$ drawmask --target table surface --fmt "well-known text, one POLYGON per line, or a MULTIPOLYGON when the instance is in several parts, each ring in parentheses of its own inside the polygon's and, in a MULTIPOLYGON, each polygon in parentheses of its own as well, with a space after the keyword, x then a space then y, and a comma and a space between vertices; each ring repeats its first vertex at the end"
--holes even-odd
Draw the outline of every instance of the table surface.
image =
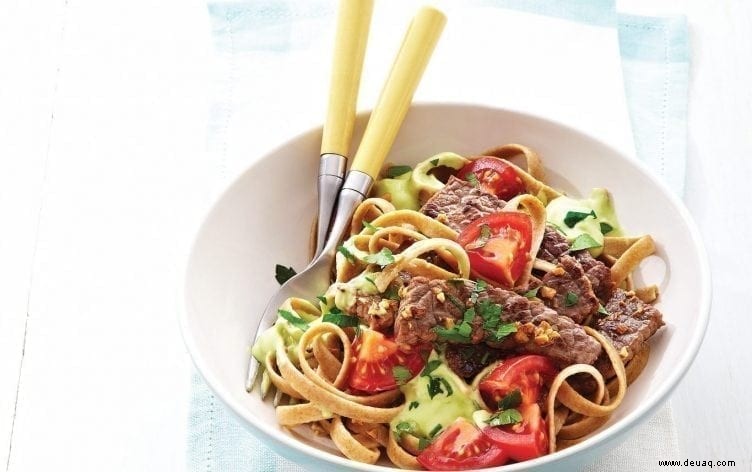
MULTIPOLYGON (((176 286, 181 231, 196 219, 195 209, 203 208, 205 195, 227 180, 225 175, 204 175, 205 128, 209 33, 205 4, 201 1, 105 2, 94 0, 51 0, 32 2, 5 2, 0 8, 0 209, 3 224, 0 239, 0 420, 0 461, 9 470, 180 470, 184 468, 187 397, 191 367, 176 325, 174 297, 164 297, 164 287, 176 286), (142 198, 127 198, 135 193, 154 202, 144 207, 142 198), (184 203, 179 209, 165 204, 176 199, 184 203)), ((734 460, 740 469, 752 470, 752 409, 749 405, 751 354, 734 343, 748 324, 750 309, 732 307, 733 301, 745 298, 746 269, 752 266, 750 213, 743 205, 751 195, 752 158, 752 1, 626 0, 618 2, 620 10, 640 14, 687 14, 690 26, 692 49, 686 201, 707 242, 714 275, 714 303, 710 326, 700 355, 671 400, 684 459, 734 460)))

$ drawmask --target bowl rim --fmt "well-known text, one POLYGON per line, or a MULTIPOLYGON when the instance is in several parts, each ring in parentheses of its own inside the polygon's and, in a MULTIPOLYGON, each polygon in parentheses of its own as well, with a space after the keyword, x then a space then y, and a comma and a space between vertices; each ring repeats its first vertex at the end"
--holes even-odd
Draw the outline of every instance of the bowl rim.
MULTIPOLYGON (((416 108, 465 110, 469 108, 491 112, 499 112, 518 116, 522 119, 538 121, 582 136, 607 149, 619 159, 634 167, 665 195, 689 231, 689 238, 693 245, 699 261, 700 290, 698 308, 699 317, 686 350, 681 356, 674 369, 661 383, 656 390, 618 422, 578 443, 561 451, 529 461, 490 468, 483 470, 511 472, 558 462, 590 449, 594 449, 620 437, 653 415, 669 396, 686 374, 698 353, 707 330, 711 310, 712 288, 709 258, 699 230, 684 202, 657 176, 640 159, 630 157, 606 142, 580 129, 550 118, 509 108, 490 106, 469 102, 437 101, 416 101, 411 106, 416 108)), ((263 442, 271 441, 278 445, 286 446, 299 454, 310 455, 323 462, 348 468, 369 471, 391 471, 400 469, 374 464, 360 463, 304 443, 278 429, 276 425, 257 425, 240 402, 236 401, 209 367, 200 353, 196 339, 189 328, 186 291, 190 261, 209 218, 224 198, 231 193, 240 182, 270 155, 285 147, 291 142, 322 129, 322 124, 300 131, 285 141, 263 151, 227 184, 213 194, 213 198, 208 199, 211 203, 199 216, 188 234, 189 238, 183 240, 177 286, 177 312, 182 337, 194 366, 215 395, 245 427, 263 442)), ((363 110, 358 113, 356 119, 369 116, 372 110, 363 110)))

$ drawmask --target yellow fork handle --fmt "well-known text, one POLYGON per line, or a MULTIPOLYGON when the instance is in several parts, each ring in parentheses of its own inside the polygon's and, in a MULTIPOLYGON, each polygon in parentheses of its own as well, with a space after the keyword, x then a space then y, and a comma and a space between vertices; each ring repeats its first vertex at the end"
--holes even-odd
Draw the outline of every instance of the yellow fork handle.
POLYGON ((350 169, 368 174, 371 178, 376 179, 384 160, 389 152, 411 103, 414 93, 426 67, 446 22, 446 18, 442 12, 430 7, 423 7, 416 15, 407 32, 377 104, 372 113, 363 137, 350 169))
POLYGON ((373 8, 373 0, 341 0, 339 10, 333 62, 327 115, 323 131, 321 154, 331 153, 347 156, 351 142, 355 118, 356 105, 363 63, 373 8))

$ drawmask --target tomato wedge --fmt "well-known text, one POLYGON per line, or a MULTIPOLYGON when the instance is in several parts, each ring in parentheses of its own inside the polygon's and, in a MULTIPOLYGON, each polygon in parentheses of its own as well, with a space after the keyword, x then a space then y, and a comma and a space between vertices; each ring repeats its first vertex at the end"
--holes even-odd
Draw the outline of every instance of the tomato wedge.
POLYGON ((480 382, 479 389, 483 399, 490 408, 496 409, 499 401, 514 390, 519 389, 521 393, 523 405, 535 404, 539 399, 541 387, 545 380, 551 380, 557 373, 557 369, 549 358, 539 355, 524 355, 504 360, 480 382))
POLYGON ((468 254, 473 274, 480 277, 488 279, 506 287, 511 288, 520 277, 527 263, 532 242, 532 220, 527 214, 520 212, 504 211, 491 214, 476 220, 463 229, 458 238, 459 244, 465 249, 468 254))
POLYGON ((523 418, 521 422, 514 425, 491 427, 483 428, 482 433, 504 451, 512 460, 521 461, 531 460, 546 454, 548 450, 548 437, 546 424, 542 417, 539 405, 534 403, 526 405, 522 405, 517 408, 523 418))
POLYGON ((493 194, 503 200, 508 200, 519 194, 525 193, 526 189, 522 181, 514 168, 503 160, 495 157, 485 156, 477 159, 467 164, 458 172, 457 177, 464 180, 468 180, 470 174, 474 174, 481 188, 484 192, 493 194))
POLYGON ((353 349, 356 362, 349 375, 348 384, 354 389, 370 393, 380 392, 397 388, 397 381, 394 377, 400 377, 403 382, 408 381, 423 369, 425 362, 421 351, 417 349, 408 354, 401 351, 395 342, 380 332, 364 328, 353 343, 353 349))
POLYGON ((503 465, 508 459, 506 452, 473 424, 465 419, 460 417, 444 431, 424 450, 417 457, 418 462, 428 470, 468 470, 503 465))

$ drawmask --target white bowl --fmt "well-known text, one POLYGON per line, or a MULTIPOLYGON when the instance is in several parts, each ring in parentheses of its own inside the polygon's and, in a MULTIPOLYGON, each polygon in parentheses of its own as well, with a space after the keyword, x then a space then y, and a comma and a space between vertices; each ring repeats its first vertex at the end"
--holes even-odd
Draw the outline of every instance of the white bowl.
MULTIPOLYGON (((621 224, 633 234, 651 233, 657 244, 658 252, 642 265, 641 279, 659 285, 661 296, 658 305, 667 324, 651 340, 652 354, 648 365, 638 380, 628 389, 624 402, 605 426, 579 445, 532 461, 503 467, 504 471, 530 470, 547 471, 575 468, 587 464, 622 441, 633 428, 650 417, 678 384, 698 352, 708 322, 711 288, 708 261, 697 230, 684 204, 640 164, 584 133, 545 119, 504 110, 462 105, 429 104, 412 106, 388 160, 395 163, 414 164, 440 151, 452 151, 469 156, 501 144, 513 142, 529 145, 541 155, 551 184, 572 194, 587 194, 592 187, 606 187, 612 192, 621 224)), ((243 390, 251 334, 268 300, 279 286, 273 278, 275 264, 280 263, 301 269, 306 265, 309 233, 315 209, 315 186, 321 130, 316 129, 292 138, 256 161, 219 198, 201 224, 188 257, 180 298, 183 305, 180 315, 184 340, 198 370, 219 399, 236 415, 242 425, 282 455, 313 468, 327 469, 388 470, 390 464, 370 465, 353 462, 339 455, 333 445, 304 432, 291 434, 278 426, 272 405, 243 390)), ((359 116, 357 130, 362 130, 367 116, 359 116)))

